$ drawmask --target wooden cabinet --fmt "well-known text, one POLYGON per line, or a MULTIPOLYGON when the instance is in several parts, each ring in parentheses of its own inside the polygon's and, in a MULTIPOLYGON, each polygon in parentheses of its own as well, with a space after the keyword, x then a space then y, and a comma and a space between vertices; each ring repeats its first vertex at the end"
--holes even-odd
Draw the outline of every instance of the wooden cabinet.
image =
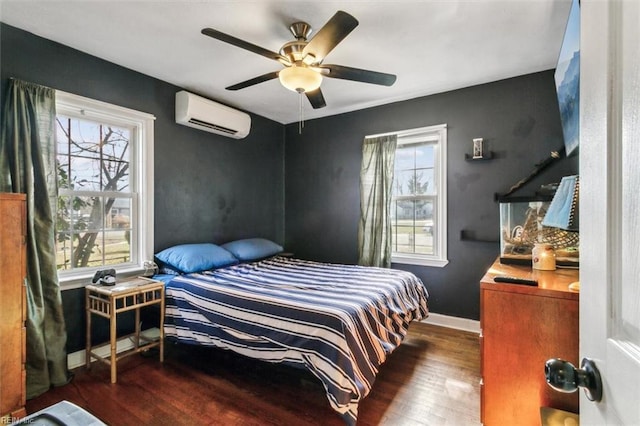
POLYGON ((0 193, 0 417, 0 423, 5 424, 9 420, 25 416, 26 376, 25 364, 26 358, 26 289, 25 285, 26 273, 26 199, 24 194, 10 194, 0 193))
POLYGON ((574 269, 558 269, 554 271, 535 271, 526 266, 504 265, 497 260, 481 280, 481 333, 480 337, 481 353, 481 420, 484 425, 540 425, 540 408, 546 406, 577 413, 579 409, 579 392, 569 394, 557 392, 547 385, 544 373, 545 360, 552 358, 562 358, 578 366, 579 318, 579 294, 568 289, 568 285, 578 280, 578 271, 574 269), (538 280, 538 287, 519 284, 495 283, 493 278, 499 275, 538 280))

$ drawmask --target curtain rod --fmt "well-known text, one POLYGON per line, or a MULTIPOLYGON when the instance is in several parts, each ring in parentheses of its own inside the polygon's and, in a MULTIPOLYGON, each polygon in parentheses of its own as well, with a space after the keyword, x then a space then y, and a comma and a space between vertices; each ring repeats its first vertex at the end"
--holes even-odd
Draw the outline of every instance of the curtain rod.
POLYGON ((25 80, 11 76, 11 77, 8 78, 9 81, 14 81, 21 82, 25 84, 41 87, 43 88, 56 90, 56 89, 49 86, 44 85, 39 83, 37 83, 30 81, 25 80))
POLYGON ((372 135, 366 135, 364 139, 372 138, 388 136, 392 135, 396 135, 399 137, 409 136, 422 133, 438 131, 446 128, 446 124, 442 124, 440 125, 436 125, 428 126, 406 130, 376 134, 372 135))
POLYGON ((372 138, 382 137, 386 136, 395 135, 399 135, 400 132, 389 132, 385 133, 381 133, 379 134, 369 135, 365 136, 365 139, 372 138))

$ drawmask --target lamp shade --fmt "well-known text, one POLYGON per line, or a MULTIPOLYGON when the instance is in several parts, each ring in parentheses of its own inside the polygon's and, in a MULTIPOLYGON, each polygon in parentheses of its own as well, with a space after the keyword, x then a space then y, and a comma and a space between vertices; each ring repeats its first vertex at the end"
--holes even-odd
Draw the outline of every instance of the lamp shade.
POLYGON ((306 67, 293 65, 279 71, 279 79, 282 85, 288 89, 297 92, 309 92, 318 89, 322 82, 322 77, 320 73, 306 67))
POLYGON ((579 175, 573 176, 567 176, 563 177, 544 218, 542 222, 543 226, 558 228, 569 231, 579 231, 579 175))

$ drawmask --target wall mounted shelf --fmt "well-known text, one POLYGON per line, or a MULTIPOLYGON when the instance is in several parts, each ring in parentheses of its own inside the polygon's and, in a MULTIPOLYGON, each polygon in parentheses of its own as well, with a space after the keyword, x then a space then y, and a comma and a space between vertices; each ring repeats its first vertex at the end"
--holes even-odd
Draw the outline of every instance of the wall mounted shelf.
POLYGON ((466 154, 465 155, 465 160, 468 161, 486 161, 494 159, 494 153, 490 150, 489 152, 478 158, 474 158, 472 155, 466 154))
POLYGON ((478 237, 476 236, 476 232, 471 230, 461 230, 460 233, 460 240, 465 241, 477 242, 490 243, 499 243, 499 240, 495 238, 478 237))
POLYGON ((506 199, 539 174, 551 164, 557 160, 565 155, 565 147, 563 146, 557 151, 552 151, 549 156, 549 157, 539 163, 536 164, 530 174, 513 185, 507 192, 500 194, 496 193, 493 198, 497 201, 501 199, 506 199))

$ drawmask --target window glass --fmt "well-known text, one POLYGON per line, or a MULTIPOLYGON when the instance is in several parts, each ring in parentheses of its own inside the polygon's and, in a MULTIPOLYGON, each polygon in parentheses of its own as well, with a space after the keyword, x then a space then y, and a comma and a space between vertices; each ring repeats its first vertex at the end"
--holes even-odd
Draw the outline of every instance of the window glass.
POLYGON ((406 263, 437 266, 443 266, 447 263, 446 254, 446 125, 441 125, 399 132, 394 168, 393 196, 391 210, 392 246, 392 261, 396 263, 406 263))
POLYGON ((133 259, 130 243, 130 222, 132 190, 129 177, 133 168, 130 162, 130 153, 133 148, 131 129, 119 127, 105 122, 59 115, 57 119, 56 143, 59 193, 56 245, 59 270, 93 267, 129 262, 133 259), (113 193, 121 193, 128 198, 117 198, 113 193), (114 205, 119 213, 111 213, 114 205))
POLYGON ((58 272, 62 283, 80 280, 107 266, 121 272, 132 272, 140 270, 144 261, 153 257, 153 116, 148 114, 62 92, 56 92, 56 148, 58 195, 56 218, 56 255, 58 272))

